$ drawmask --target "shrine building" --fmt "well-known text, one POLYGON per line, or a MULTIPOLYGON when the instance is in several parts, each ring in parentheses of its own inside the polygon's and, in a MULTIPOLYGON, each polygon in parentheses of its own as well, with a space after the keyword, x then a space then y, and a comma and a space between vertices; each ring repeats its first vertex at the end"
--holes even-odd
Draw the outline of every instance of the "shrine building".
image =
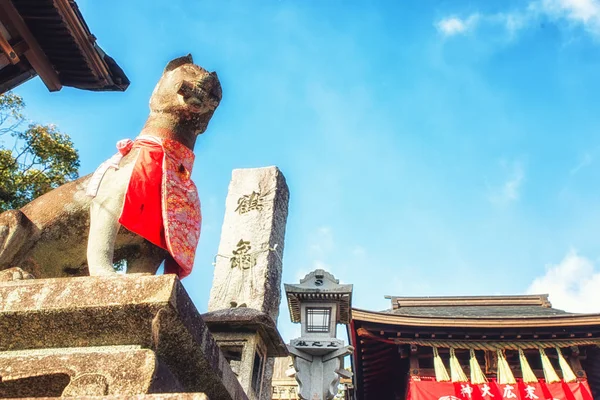
POLYGON ((389 297, 392 308, 379 312, 353 308, 348 332, 351 343, 355 348, 352 359, 356 400, 392 400, 399 399, 422 400, 590 400, 600 396, 600 314, 575 314, 552 308, 547 295, 515 296, 419 297, 389 297))

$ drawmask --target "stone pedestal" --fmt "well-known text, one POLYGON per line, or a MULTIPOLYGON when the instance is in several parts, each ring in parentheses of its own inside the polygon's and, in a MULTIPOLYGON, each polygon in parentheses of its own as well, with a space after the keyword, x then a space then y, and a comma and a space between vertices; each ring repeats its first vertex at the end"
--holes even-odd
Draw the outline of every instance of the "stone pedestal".
POLYGON ((321 355, 316 355, 304 349, 301 350, 293 346, 289 346, 290 354, 292 354, 293 364, 296 371, 296 379, 299 385, 299 396, 301 400, 332 400, 338 391, 338 385, 341 377, 349 378, 353 375, 349 372, 344 370, 344 357, 353 353, 353 346, 346 346, 334 351, 321 355))
POLYGON ((119 275, 112 277, 88 277, 16 281, 0 284, 0 398, 15 397, 104 396, 104 398, 157 394, 188 393, 183 398, 205 399, 204 392, 210 399, 237 400, 248 399, 213 337, 179 281, 174 275, 152 276, 119 275))
POLYGON ((286 346, 270 316, 257 310, 246 308, 234 308, 205 313, 203 317, 207 325, 246 392, 250 399, 271 399, 271 385, 273 362, 273 358, 287 356, 288 352, 286 346))

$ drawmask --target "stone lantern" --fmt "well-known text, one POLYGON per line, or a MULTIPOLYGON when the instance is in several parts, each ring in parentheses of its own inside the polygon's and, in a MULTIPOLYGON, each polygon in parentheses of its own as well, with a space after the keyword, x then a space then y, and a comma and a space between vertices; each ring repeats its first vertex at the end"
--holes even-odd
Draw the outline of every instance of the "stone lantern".
POLYGON ((344 369, 344 357, 353 351, 353 347, 344 345, 344 341, 336 338, 337 330, 337 324, 349 324, 350 318, 352 284, 340 285, 338 280, 331 274, 318 268, 301 280, 299 285, 285 284, 285 289, 292 322, 301 323, 301 337, 295 339, 288 345, 288 349, 293 358, 299 389, 300 398, 308 400, 332 400, 337 393, 340 377, 351 377, 351 373, 344 369))

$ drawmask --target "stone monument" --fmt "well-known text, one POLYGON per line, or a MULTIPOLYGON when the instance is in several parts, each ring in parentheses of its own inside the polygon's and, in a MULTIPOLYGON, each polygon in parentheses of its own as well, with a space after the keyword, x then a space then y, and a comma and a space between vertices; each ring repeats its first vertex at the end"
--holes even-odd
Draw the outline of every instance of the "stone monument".
POLYGON ((338 392, 338 385, 341 377, 350 378, 352 373, 344 369, 344 357, 352 353, 354 349, 350 346, 345 346, 343 341, 336 338, 337 324, 349 324, 350 320, 351 300, 353 284, 340 285, 338 280, 331 274, 318 268, 301 280, 299 285, 285 284, 285 289, 292 322, 301 323, 301 337, 293 340, 288 347, 289 351, 292 356, 296 373, 296 379, 299 385, 299 397, 303 400, 332 400, 338 392))
POLYGON ((229 308, 242 307, 252 308, 268 314, 273 320, 277 321, 281 294, 280 290, 282 269, 282 261, 289 197, 289 191, 284 177, 277 167, 265 167, 267 168, 237 169, 233 171, 226 202, 225 214, 208 308, 211 311, 229 308))
POLYGON ((271 382, 274 358, 288 355, 285 344, 277 331, 276 326, 281 295, 282 262, 289 196, 288 188, 283 175, 276 167, 234 170, 226 202, 226 208, 219 249, 216 257, 214 276, 207 313, 202 316, 237 375, 250 400, 266 400, 271 398, 271 382))

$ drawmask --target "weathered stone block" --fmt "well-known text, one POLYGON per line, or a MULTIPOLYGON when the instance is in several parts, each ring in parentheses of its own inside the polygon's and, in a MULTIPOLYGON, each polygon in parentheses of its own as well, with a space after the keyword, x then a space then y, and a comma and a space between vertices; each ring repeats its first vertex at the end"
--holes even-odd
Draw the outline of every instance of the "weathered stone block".
POLYGON ((102 347, 23 350, 0 352, 0 398, 57 395, 72 397, 84 395, 125 395, 158 392, 177 392, 183 389, 176 379, 163 368, 160 368, 154 352, 148 349, 142 349, 138 346, 106 346, 102 347))
MULTIPOLYGON (((17 281, 0 284, 0 351, 2 356, 10 357, 15 355, 14 351, 41 349, 88 348, 94 346, 133 346, 153 352, 158 362, 158 370, 163 366, 181 386, 183 392, 203 392, 213 399, 248 399, 203 320, 179 281, 174 275, 153 276, 119 275, 114 277, 84 277, 17 281)), ((92 380, 84 384, 102 389, 102 379, 92 380)), ((37 373, 33 365, 28 377, 26 373, 22 378, 34 377, 48 372, 37 373)), ((72 375, 66 374, 70 383, 72 375)))

